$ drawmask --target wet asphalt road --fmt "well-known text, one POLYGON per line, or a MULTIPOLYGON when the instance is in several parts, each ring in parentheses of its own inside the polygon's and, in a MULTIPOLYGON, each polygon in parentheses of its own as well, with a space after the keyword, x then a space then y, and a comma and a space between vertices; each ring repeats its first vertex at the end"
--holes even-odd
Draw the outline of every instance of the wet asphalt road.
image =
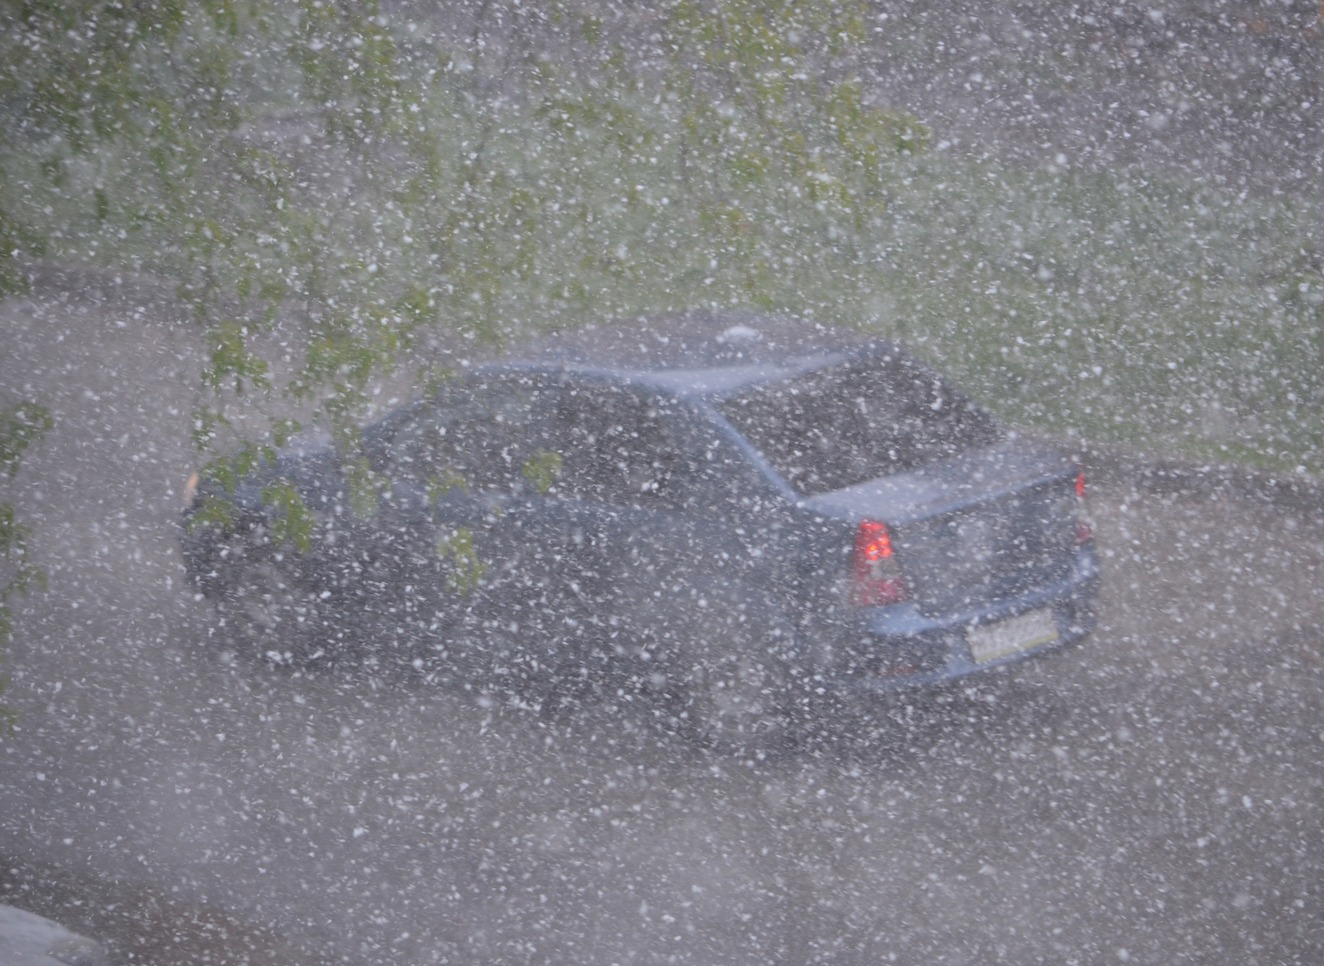
POLYGON ((198 348, 166 326, 171 305, 148 289, 65 285, 0 304, 9 352, 0 359, 0 383, 46 402, 59 424, 14 481, 52 587, 19 606, 6 700, 20 721, 0 742, 0 846, 8 900, 51 905, 77 928, 98 927, 138 962, 557 963, 1314 963, 1324 954, 1324 596, 1324 520, 1317 511, 1269 506, 1234 494, 1158 494, 1107 468, 1095 474, 1094 511, 1107 572, 1100 629, 1085 645, 1024 668, 996 688, 830 727, 796 756, 759 767, 706 755, 649 727, 646 712, 625 701, 550 723, 527 711, 364 672, 302 676, 218 660, 207 611, 185 591, 172 526, 191 455, 186 433, 198 348), (51 891, 37 880, 50 875, 78 885, 51 891))

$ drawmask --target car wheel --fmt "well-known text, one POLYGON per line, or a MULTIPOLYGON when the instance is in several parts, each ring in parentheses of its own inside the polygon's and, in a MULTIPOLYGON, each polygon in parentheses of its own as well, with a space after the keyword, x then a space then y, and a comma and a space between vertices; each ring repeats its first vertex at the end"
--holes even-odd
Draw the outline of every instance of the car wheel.
POLYGON ((301 665, 315 662, 327 656, 331 628, 323 595, 304 581, 281 553, 269 552, 249 556, 240 563, 219 601, 219 608, 227 640, 239 654, 276 663, 301 665))
POLYGON ((722 753, 759 758, 773 757, 789 749, 794 734, 789 676, 777 656, 751 651, 702 661, 688 671, 680 717, 689 736, 702 745, 722 753))

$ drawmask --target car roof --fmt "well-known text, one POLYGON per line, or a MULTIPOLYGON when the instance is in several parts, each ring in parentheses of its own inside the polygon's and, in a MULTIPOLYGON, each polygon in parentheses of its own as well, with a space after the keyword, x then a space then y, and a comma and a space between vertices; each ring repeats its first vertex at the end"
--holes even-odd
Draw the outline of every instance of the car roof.
POLYGON ((794 317, 743 311, 693 310, 590 325, 546 337, 510 351, 496 367, 566 371, 654 387, 678 396, 725 397, 755 385, 779 381, 869 355, 898 352, 896 347, 854 330, 794 317))

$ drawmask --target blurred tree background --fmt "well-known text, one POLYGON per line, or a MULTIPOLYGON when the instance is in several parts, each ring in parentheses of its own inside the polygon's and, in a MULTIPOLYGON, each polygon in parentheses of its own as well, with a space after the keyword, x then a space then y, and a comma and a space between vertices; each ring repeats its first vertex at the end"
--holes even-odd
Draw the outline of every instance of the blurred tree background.
POLYGON ((321 416, 350 449, 371 379, 417 356, 422 340, 495 345, 512 333, 556 327, 575 319, 689 304, 700 297, 772 305, 775 279, 818 268, 805 252, 853 235, 887 196, 890 157, 922 149, 927 132, 916 121, 871 107, 849 64, 868 34, 865 4, 806 5, 739 0, 676 4, 656 15, 670 46, 663 60, 632 61, 598 16, 569 2, 507 8, 481 2, 464 9, 457 41, 439 41, 431 24, 398 16, 390 21, 374 4, 235 2, 140 4, 84 1, 4 4, 1 97, 9 133, 0 161, 6 174, 0 278, 9 292, 22 286, 22 258, 83 262, 163 276, 175 283, 191 324, 205 328, 211 352, 195 421, 199 443, 208 447, 228 430, 227 399, 256 392, 316 401, 321 416))
POLYGON ((351 452, 373 381, 404 366, 426 371, 517 337, 597 319, 699 305, 742 305, 794 312, 903 339, 950 370, 1005 417, 1049 433, 1165 449, 1292 472, 1321 472, 1324 283, 1310 199, 1249 197, 1167 177, 1032 166, 929 150, 933 135, 916 117, 880 106, 860 67, 881 53, 919 66, 940 53, 889 42, 897 24, 869 3, 798 4, 784 0, 681 0, 631 7, 581 0, 526 4, 479 0, 449 5, 260 0, 4 2, 0 2, 0 288, 20 290, 26 265, 43 261, 155 276, 176 288, 183 324, 206 332, 210 361, 200 376, 194 435, 208 453, 240 454, 232 472, 262 455, 243 407, 269 415, 274 443, 315 417, 351 452))

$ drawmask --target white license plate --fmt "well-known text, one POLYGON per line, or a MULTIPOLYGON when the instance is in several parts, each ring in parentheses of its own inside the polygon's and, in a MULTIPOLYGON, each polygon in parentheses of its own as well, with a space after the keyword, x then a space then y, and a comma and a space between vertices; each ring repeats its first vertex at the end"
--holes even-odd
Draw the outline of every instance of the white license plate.
POLYGON ((1055 641, 1059 635, 1052 609, 1040 609, 991 624, 971 627, 967 632, 967 639, 974 662, 981 663, 992 661, 1015 653, 1032 649, 1055 641))

